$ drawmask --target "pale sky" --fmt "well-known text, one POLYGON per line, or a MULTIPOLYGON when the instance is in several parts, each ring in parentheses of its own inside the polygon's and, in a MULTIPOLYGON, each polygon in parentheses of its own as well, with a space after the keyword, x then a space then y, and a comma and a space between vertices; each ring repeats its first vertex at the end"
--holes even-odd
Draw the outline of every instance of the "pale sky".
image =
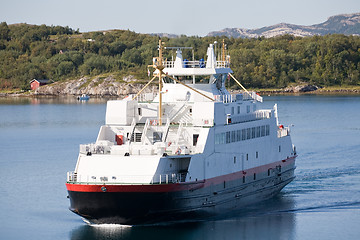
POLYGON ((190 36, 204 36, 210 32, 230 27, 247 28, 258 28, 273 25, 282 22, 301 25, 312 25, 326 21, 328 17, 335 15, 360 12, 360 0, 228 0, 180 0, 176 1, 170 0, 155 1, 141 0, 60 0, 56 1, 50 0, 0 0, 0 22, 5 22, 9 24, 20 23, 68 26, 74 29, 78 29, 82 32, 116 29, 127 29, 140 33, 163 33, 184 34, 190 36))

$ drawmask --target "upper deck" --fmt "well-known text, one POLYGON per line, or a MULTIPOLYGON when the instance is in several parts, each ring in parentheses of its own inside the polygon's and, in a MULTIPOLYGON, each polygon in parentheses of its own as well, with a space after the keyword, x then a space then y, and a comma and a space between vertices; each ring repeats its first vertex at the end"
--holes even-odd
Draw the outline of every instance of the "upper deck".
MULTIPOLYGON (((164 68, 164 72, 169 75, 176 76, 201 75, 206 75, 223 74, 232 73, 232 70, 230 68, 230 55, 225 56, 225 52, 222 53, 221 60, 217 59, 216 54, 215 56, 214 48, 213 44, 210 44, 207 51, 207 60, 202 59, 189 61, 188 59, 183 59, 182 52, 181 48, 176 48, 176 57, 174 61, 169 61, 164 59, 161 64, 164 68)), ((153 58, 153 64, 155 65, 157 64, 158 58, 153 58)))

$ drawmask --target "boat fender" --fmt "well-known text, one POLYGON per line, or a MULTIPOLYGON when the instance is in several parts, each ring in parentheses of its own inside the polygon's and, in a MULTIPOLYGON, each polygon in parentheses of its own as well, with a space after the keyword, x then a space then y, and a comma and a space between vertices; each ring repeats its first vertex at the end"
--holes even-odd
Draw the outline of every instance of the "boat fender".
POLYGON ((172 144, 171 140, 169 143, 168 141, 168 147, 172 144))
POLYGON ((107 190, 108 189, 104 186, 102 186, 101 189, 102 192, 106 192, 107 190))

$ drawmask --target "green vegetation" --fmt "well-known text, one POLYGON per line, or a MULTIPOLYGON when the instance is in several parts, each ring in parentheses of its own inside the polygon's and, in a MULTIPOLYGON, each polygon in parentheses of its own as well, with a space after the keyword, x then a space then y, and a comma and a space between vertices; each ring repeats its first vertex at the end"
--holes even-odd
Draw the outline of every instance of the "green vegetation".
MULTIPOLYGON (((83 76, 97 76, 111 73, 117 78, 131 74, 140 79, 147 80, 147 65, 152 64, 152 57, 157 55, 157 46, 159 37, 122 30, 99 32, 80 33, 68 27, 20 24, 8 26, 4 21, 0 25, 0 89, 11 89, 20 88, 25 90, 29 88, 29 81, 34 78, 41 79, 51 79, 55 81, 79 78, 83 76)), ((231 64, 235 77, 248 87, 257 88, 281 88, 293 84, 305 82, 322 86, 355 86, 360 85, 360 37, 356 36, 334 35, 318 36, 302 38, 287 35, 267 39, 263 38, 247 39, 224 38, 227 45, 227 53, 231 55, 231 64)), ((224 37, 190 37, 182 36, 174 39, 162 38, 166 46, 179 46, 194 47, 195 59, 206 58, 206 51, 208 44, 216 41, 220 43, 224 37)), ((184 58, 192 59, 192 50, 184 50, 184 58)), ((169 60, 174 52, 166 50, 166 56, 169 60)), ((232 81, 229 86, 236 88, 232 81)))

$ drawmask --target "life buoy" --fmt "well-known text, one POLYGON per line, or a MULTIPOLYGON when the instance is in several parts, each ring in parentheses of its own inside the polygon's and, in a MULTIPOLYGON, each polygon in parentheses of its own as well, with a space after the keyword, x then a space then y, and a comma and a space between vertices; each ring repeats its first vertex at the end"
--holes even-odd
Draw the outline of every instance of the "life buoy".
POLYGON ((150 123, 151 125, 156 126, 157 124, 157 120, 151 120, 150 123))
POLYGON ((168 148, 172 143, 173 142, 168 142, 168 148))
POLYGON ((181 151, 180 147, 178 148, 177 149, 175 153, 178 155, 182 154, 181 153, 181 151))

